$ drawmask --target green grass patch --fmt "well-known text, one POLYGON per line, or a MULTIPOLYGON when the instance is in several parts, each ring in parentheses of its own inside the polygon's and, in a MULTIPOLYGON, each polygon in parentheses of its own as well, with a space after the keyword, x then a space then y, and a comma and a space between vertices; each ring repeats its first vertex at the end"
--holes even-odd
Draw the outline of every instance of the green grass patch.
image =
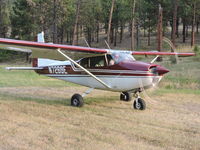
POLYGON ((166 80, 173 82, 178 82, 184 84, 189 84, 193 82, 198 83, 200 83, 200 81, 196 79, 186 77, 180 76, 166 76, 165 79, 166 80))
POLYGON ((177 89, 183 90, 185 89, 192 90, 196 90, 200 89, 200 62, 198 61, 194 61, 192 56, 187 58, 178 58, 180 59, 178 64, 172 64, 169 62, 161 62, 161 65, 169 69, 171 71, 165 75, 160 84, 162 88, 178 90, 177 89))
POLYGON ((191 94, 200 95, 200 90, 196 90, 186 89, 172 89, 160 88, 154 92, 153 95, 161 95, 171 93, 178 93, 187 94, 191 94))

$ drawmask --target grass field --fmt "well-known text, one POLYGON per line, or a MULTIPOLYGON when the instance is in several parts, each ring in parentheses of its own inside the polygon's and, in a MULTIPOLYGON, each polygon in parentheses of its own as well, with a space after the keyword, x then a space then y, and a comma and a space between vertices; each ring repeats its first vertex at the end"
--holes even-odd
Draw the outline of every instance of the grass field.
POLYGON ((132 102, 125 102, 119 101, 119 93, 108 92, 96 90, 85 98, 85 106, 82 108, 75 108, 70 106, 70 97, 75 93, 83 93, 87 88, 69 83, 40 76, 31 71, 8 71, 4 70, 5 64, 0 64, 0 150, 21 150, 26 149, 35 150, 54 149, 52 150, 70 149, 103 150, 101 149, 116 150, 136 150, 163 150, 167 149, 172 150, 200 150, 200 63, 193 58, 183 58, 178 65, 173 65, 168 62, 161 63, 172 71, 164 77, 158 88, 144 92, 141 96, 146 100, 147 108, 145 111, 137 111, 132 109, 132 102))

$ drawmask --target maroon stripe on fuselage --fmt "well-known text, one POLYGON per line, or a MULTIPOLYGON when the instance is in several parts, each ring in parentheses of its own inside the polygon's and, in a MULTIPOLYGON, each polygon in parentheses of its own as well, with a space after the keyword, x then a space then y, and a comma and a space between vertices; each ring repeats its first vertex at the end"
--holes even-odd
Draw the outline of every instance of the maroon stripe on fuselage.
MULTIPOLYGON (((122 71, 124 70, 111 70, 103 72, 103 69, 102 72, 98 72, 96 68, 95 70, 90 69, 90 72, 95 75, 102 75, 117 76, 156 76, 153 74, 148 72, 146 73, 139 73, 129 72, 131 73, 126 72, 126 70, 122 71), (116 72, 116 71, 120 71, 121 72, 116 72)), ((66 74, 58 73, 51 73, 50 74, 49 69, 48 67, 43 67, 45 68, 41 70, 37 70, 35 71, 39 74, 50 75, 48 74, 57 75, 89 75, 86 72, 82 71, 74 71, 72 67, 69 65, 67 66, 65 66, 66 74)), ((130 71, 132 70, 127 70, 129 71, 130 71)))

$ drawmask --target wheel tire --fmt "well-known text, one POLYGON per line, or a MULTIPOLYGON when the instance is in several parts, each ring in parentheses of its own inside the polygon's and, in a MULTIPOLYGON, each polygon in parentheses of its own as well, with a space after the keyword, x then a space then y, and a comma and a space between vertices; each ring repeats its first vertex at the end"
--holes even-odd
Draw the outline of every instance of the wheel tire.
POLYGON ((138 98, 138 104, 136 104, 136 99, 133 104, 134 109, 141 110, 145 110, 146 108, 146 104, 144 100, 140 98, 138 98))
POLYGON ((131 101, 132 100, 132 96, 131 93, 127 92, 122 92, 120 95, 120 100, 125 101, 131 101))
POLYGON ((74 94, 71 99, 71 106, 78 107, 82 107, 84 103, 83 97, 79 94, 74 94))

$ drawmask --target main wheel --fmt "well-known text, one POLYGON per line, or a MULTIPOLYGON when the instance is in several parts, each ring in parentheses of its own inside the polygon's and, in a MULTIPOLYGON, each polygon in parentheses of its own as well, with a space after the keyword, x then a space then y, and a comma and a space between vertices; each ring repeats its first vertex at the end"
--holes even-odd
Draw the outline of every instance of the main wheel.
POLYGON ((144 100, 140 98, 138 98, 138 102, 136 104, 136 99, 133 104, 134 109, 141 110, 145 110, 146 108, 146 104, 144 100))
POLYGON ((131 93, 127 92, 122 92, 120 95, 120 100, 125 101, 129 101, 133 98, 132 97, 131 93))
POLYGON ((71 99, 71 106, 80 107, 82 107, 84 103, 83 97, 79 94, 74 94, 71 99))

